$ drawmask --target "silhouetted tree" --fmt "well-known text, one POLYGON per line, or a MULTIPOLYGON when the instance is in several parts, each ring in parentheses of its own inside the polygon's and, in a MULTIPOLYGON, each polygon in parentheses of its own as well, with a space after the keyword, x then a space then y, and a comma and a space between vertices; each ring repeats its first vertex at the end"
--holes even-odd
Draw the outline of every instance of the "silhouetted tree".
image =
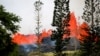
MULTIPOLYGON (((89 26, 88 28, 84 28, 84 30, 86 30, 88 32, 89 35, 88 36, 83 36, 85 39, 83 41, 81 50, 82 50, 82 55, 81 56, 100 56, 100 0, 85 0, 85 8, 84 8, 84 12, 82 17, 88 23, 89 26)), ((81 36, 82 36, 82 35, 81 36)))
POLYGON ((15 31, 16 33, 19 27, 17 24, 20 20, 20 18, 14 14, 9 12, 6 12, 6 11, 2 5, 0 5, 0 55, 3 56, 18 56, 18 52, 16 51, 18 51, 17 47, 18 49, 17 45, 12 42, 12 38, 11 35, 15 33, 15 31))
POLYGON ((44 4, 39 0, 34 3, 35 7, 35 10, 37 14, 37 20, 36 18, 37 23, 35 24, 37 24, 36 29, 36 33, 38 37, 38 48, 39 56, 41 56, 40 49, 40 41, 39 43, 40 35, 40 29, 41 27, 40 22, 41 24, 40 19, 40 14, 41 6, 44 4))
MULTIPOLYGON (((70 32, 68 28, 69 24, 68 23, 70 19, 69 16, 70 18, 69 4, 69 0, 55 0, 55 2, 54 13, 52 26, 56 27, 56 30, 54 30, 52 36, 52 40, 56 40, 55 46, 56 44, 55 49, 56 53, 54 54, 57 56, 63 56, 62 50, 65 44, 64 39, 63 41, 63 36, 64 34, 69 35, 70 33, 70 32)), ((67 42, 69 38, 65 40, 67 42)), ((67 37, 67 36, 66 35, 66 37, 67 37)), ((65 54, 64 53, 64 55, 65 55, 65 54)))

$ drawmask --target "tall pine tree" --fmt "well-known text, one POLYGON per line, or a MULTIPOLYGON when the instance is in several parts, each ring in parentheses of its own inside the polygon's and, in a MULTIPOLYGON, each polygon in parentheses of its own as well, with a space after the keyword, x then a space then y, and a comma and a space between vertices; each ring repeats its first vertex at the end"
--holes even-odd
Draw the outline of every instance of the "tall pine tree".
POLYGON ((35 24, 37 24, 36 29, 36 33, 38 37, 38 53, 39 51, 38 55, 41 56, 41 54, 40 50, 41 52, 40 47, 40 41, 39 43, 40 35, 40 29, 41 27, 40 22, 41 24, 40 20, 40 16, 41 6, 44 4, 39 0, 34 3, 35 7, 35 10, 37 14, 37 18, 36 19, 37 23, 35 24))
MULTIPOLYGON (((56 40, 55 46, 56 44, 55 49, 56 53, 54 54, 57 56, 62 56, 63 55, 62 50, 65 44, 63 38, 63 36, 64 34, 69 35, 70 33, 69 29, 68 28, 69 24, 68 23, 70 19, 69 16, 70 18, 69 4, 69 0, 55 0, 55 2, 54 13, 52 26, 56 27, 56 30, 54 30, 52 35, 52 39, 56 40)), ((67 39, 66 39, 67 41, 69 40, 67 39)), ((66 35, 66 37, 67 37, 67 36, 66 35)))
POLYGON ((89 27, 88 29, 83 29, 86 30, 87 30, 88 34, 90 35, 88 36, 82 36, 85 38, 82 44, 82 50, 81 48, 82 52, 82 55, 80 56, 100 56, 100 0, 85 0, 85 5, 84 12, 82 18, 88 23, 89 27))
POLYGON ((16 33, 19 27, 16 23, 20 21, 20 18, 14 14, 12 13, 6 12, 3 6, 1 4, 0 6, 0 55, 3 56, 18 56, 18 52, 16 51, 18 51, 17 46, 16 44, 12 43, 12 40, 11 35, 15 33, 15 31, 16 33))

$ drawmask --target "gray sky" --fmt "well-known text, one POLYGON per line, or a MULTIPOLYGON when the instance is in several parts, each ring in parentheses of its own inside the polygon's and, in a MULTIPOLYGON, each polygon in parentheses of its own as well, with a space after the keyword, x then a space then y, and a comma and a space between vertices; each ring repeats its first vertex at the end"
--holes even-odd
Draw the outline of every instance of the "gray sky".
MULTIPOLYGON (((20 25, 21 27, 19 32, 24 33, 22 34, 27 34, 34 33, 34 32, 36 25, 36 12, 33 10, 35 10, 34 6, 34 2, 37 0, 0 0, 0 4, 2 4, 5 8, 6 9, 8 10, 6 11, 12 12, 17 15, 21 17, 22 18, 22 22, 21 20, 20 25)), ((51 25, 53 17, 54 2, 54 0, 41 0, 44 4, 43 6, 42 4, 42 9, 40 15, 41 13, 41 18, 40 16, 41 19, 41 21, 42 29, 46 28, 44 29, 52 29, 53 27, 51 25)), ((84 2, 84 0, 70 0, 70 10, 71 12, 75 12, 75 14, 77 17, 75 18, 78 18, 78 16, 81 16, 83 12, 84 2)), ((82 21, 83 20, 80 20, 80 24, 82 21)))

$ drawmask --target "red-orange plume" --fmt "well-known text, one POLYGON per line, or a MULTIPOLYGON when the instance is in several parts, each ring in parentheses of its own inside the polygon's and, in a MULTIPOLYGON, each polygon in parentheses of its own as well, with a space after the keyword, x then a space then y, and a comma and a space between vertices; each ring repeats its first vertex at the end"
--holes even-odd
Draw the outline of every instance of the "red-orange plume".
POLYGON ((37 43, 38 38, 37 37, 36 35, 27 35, 27 36, 19 33, 15 33, 13 37, 12 38, 12 42, 13 42, 19 45, 28 44, 32 44, 37 43))

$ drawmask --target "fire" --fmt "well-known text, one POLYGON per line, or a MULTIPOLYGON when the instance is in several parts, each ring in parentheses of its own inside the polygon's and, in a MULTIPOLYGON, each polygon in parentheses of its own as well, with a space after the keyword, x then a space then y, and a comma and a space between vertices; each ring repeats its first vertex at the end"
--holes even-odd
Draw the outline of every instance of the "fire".
MULTIPOLYGON (((77 37, 78 33, 77 30, 78 32, 77 27, 78 29, 76 18, 74 12, 73 12, 71 13, 70 14, 70 18, 69 25, 71 25, 67 28, 65 27, 64 29, 69 29, 70 31, 70 36, 77 37)), ((64 34, 63 37, 63 39, 68 37, 69 35, 68 34, 64 34)))
POLYGON ((88 30, 89 27, 87 23, 83 22, 79 27, 79 34, 80 36, 78 36, 79 40, 82 41, 86 38, 85 37, 86 37, 89 36, 89 32, 88 34, 89 28, 88 30), (83 36, 85 36, 83 37, 81 36, 83 36))
POLYGON ((39 39, 38 36, 37 36, 34 34, 24 35, 19 33, 15 33, 12 39, 12 43, 13 42, 19 45, 28 44, 33 44, 38 42, 38 40, 40 44, 41 43, 43 39, 44 38, 48 37, 52 34, 52 30, 51 29, 47 30, 49 31, 43 30, 40 36, 39 35, 39 39))
POLYGON ((78 35, 77 28, 78 28, 76 18, 74 13, 73 11, 70 15, 70 19, 69 24, 70 24, 69 29, 70 27, 70 34, 71 32, 70 36, 78 37, 76 36, 78 35))
MULTIPOLYGON (((69 25, 70 35, 71 37, 76 37, 78 40, 83 41, 83 39, 86 39, 83 37, 82 36, 85 36, 86 37, 86 36, 89 36, 88 31, 89 29, 88 28, 89 28, 88 24, 86 22, 84 22, 81 25, 78 25, 74 12, 73 12, 70 14, 70 21, 69 21, 69 24, 70 26, 69 25), (81 35, 83 35, 81 36, 81 35)), ((63 38, 65 38, 69 36, 66 34, 63 35, 63 38)))
MULTIPOLYGON (((28 44, 39 43, 37 42, 41 43, 44 38, 49 37, 52 35, 52 29, 47 30, 45 29, 43 30, 42 31, 42 32, 39 37, 34 34, 32 34, 26 35, 28 36, 18 33, 14 34, 14 38, 13 36, 12 41, 13 42, 19 45, 26 44, 28 44)), ((84 22, 84 23, 79 26, 77 24, 76 18, 74 13, 73 11, 70 15, 70 19, 69 24, 71 26, 68 27, 70 31, 70 36, 76 37, 78 39, 82 41, 82 40, 85 38, 80 35, 86 36, 89 36, 88 31, 83 29, 84 28, 88 29, 89 28, 87 23, 84 22)), ((64 34, 63 37, 63 39, 69 36, 66 34, 64 34)), ((65 29, 66 29, 66 28, 65 27, 65 29)))
POLYGON ((27 36, 19 33, 15 33, 12 39, 12 43, 13 42, 19 45, 28 44, 36 43, 38 38, 37 37, 36 35, 27 35, 27 36))
POLYGON ((40 44, 44 38, 49 37, 51 36, 52 32, 52 30, 50 28, 47 32, 46 29, 44 29, 41 34, 38 41, 39 41, 40 44))

